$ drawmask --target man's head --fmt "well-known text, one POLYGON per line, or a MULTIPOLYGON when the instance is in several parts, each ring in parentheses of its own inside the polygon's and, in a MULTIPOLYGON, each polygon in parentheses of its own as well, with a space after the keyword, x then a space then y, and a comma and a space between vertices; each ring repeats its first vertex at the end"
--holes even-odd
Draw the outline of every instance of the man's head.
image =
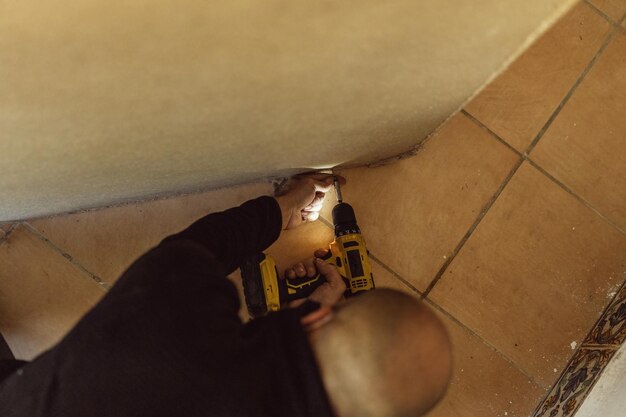
POLYGON ((338 417, 414 417, 425 414, 442 398, 450 379, 452 366, 450 341, 443 325, 430 308, 412 297, 394 290, 380 289, 351 299, 337 306, 327 316, 322 312, 309 319, 309 336, 329 398, 338 417))

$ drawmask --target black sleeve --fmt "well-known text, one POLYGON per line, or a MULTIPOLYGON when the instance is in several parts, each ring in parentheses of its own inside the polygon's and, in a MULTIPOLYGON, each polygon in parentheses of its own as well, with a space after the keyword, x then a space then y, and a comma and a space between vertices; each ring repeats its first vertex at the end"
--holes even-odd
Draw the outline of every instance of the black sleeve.
POLYGON ((280 233, 282 225, 282 218, 280 208, 276 200, 271 197, 264 196, 247 202, 238 207, 203 217, 181 232, 165 239, 163 243, 184 239, 193 241, 200 244, 214 254, 225 270, 226 274, 230 274, 242 263, 245 258, 263 251, 277 239, 280 233))
POLYGON ((17 370, 24 366, 28 364, 29 362, 21 360, 11 359, 0 359, 0 382, 17 370))
POLYGON ((96 309, 107 309, 107 303, 113 301, 118 305, 119 301, 127 298, 129 293, 148 299, 159 298, 158 302, 153 300, 154 309, 167 307, 181 309, 178 303, 186 304, 182 310, 192 304, 202 304, 200 308, 204 314, 213 308, 214 317, 237 316, 239 302, 236 290, 226 276, 235 270, 245 258, 263 251, 278 238, 283 223, 279 205, 275 199, 265 196, 247 202, 237 207, 203 217, 181 232, 168 237, 133 263, 124 273, 96 309))
POLYGON ((228 350, 241 324, 238 314, 240 303, 235 286, 225 276, 238 267, 245 257, 264 250, 279 237, 282 224, 281 208, 273 197, 260 197, 235 208, 203 217, 181 232, 168 237, 133 263, 104 297, 76 326, 59 345, 68 356, 79 357, 86 351, 93 355, 95 347, 106 352, 115 352, 115 363, 131 363, 141 357, 159 356, 163 352, 179 351, 200 366, 209 366, 206 362, 216 350, 228 350))

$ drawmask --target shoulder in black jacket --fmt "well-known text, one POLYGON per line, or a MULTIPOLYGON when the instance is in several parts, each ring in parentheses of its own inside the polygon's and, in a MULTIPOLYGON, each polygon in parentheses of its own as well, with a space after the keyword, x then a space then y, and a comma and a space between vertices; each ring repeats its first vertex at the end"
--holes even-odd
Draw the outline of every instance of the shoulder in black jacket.
POLYGON ((261 417, 265 416, 316 417, 331 416, 329 403, 305 332, 299 323, 301 315, 318 307, 309 301, 299 309, 287 309, 243 325, 238 317, 239 303, 236 288, 225 276, 237 268, 246 257, 264 250, 279 237, 281 226, 281 212, 276 200, 270 197, 262 197, 229 210, 204 217, 182 232, 167 238, 131 265, 105 297, 77 324, 61 342, 29 363, 5 362, 6 375, 0 386, 0 416, 67 417, 214 416, 261 417))

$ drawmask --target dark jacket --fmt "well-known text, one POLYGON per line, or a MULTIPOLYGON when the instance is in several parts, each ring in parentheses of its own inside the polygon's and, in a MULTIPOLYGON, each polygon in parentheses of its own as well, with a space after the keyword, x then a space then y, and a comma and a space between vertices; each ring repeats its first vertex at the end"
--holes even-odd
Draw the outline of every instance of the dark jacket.
POLYGON ((315 303, 306 302, 300 310, 287 309, 243 325, 237 315, 240 305, 236 288, 225 276, 237 268, 246 257, 264 250, 278 238, 281 228, 281 214, 276 199, 262 197, 229 210, 204 217, 182 232, 167 238, 132 264, 107 294, 69 333, 61 342, 26 365, 18 362, 3 364, 9 373, 0 385, 0 416, 58 417, 220 416, 290 416, 331 417, 329 403, 306 334, 298 322, 302 315, 318 307, 315 303), (20 368, 11 372, 11 365, 20 368))

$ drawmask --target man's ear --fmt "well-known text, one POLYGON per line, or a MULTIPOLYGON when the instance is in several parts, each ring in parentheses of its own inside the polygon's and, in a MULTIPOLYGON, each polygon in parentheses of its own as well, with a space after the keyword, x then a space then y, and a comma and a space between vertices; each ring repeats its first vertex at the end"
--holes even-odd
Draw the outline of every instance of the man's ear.
POLYGON ((305 328, 307 332, 313 331, 321 327, 327 323, 333 318, 334 314, 330 306, 320 306, 320 308, 302 317, 300 321, 301 325, 305 328))

